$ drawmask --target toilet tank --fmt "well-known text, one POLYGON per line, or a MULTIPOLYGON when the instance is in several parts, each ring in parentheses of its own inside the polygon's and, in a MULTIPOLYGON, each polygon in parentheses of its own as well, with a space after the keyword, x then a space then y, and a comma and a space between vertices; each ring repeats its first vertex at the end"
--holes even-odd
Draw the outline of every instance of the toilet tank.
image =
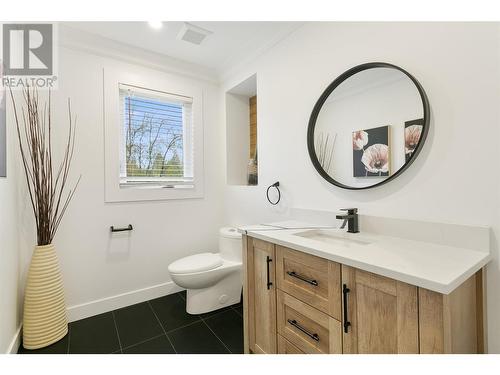
POLYGON ((238 232, 236 228, 230 227, 222 227, 219 232, 219 251, 222 258, 231 261, 242 262, 242 235, 238 232))

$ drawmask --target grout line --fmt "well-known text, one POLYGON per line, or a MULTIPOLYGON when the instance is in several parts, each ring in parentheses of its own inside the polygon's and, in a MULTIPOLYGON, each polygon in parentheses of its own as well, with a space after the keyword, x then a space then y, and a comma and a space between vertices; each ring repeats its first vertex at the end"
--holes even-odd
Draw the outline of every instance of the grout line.
POLYGON ((190 326, 201 322, 202 320, 201 318, 197 318, 199 319, 195 321, 179 327, 174 328, 170 330, 166 331, 166 334, 169 334, 181 329, 185 328, 190 326))
POLYGON ((173 349, 175 354, 179 354, 178 353, 173 344, 173 343, 170 338, 168 334, 165 334, 166 337, 173 349))
POLYGON ((114 313, 114 311, 111 311, 115 327, 120 348, 121 355, 122 353, 123 355, 123 350, 120 337, 118 330, 116 321, 114 313))
POLYGON ((240 316, 243 317, 243 315, 236 309, 238 308, 234 308, 233 306, 232 310, 240 316))
POLYGON ((70 350, 71 338, 71 327, 68 323, 68 341, 67 354, 70 354, 70 350))
POLYGON ((184 291, 176 293, 181 297, 181 300, 182 298, 185 302, 187 300, 184 298, 184 294, 182 292, 184 291))
POLYGON ((203 318, 200 318, 207 327, 212 333, 222 344, 225 347, 229 354, 233 354, 229 348, 226 345, 217 335, 206 322, 203 318))
POLYGON ((147 303, 154 315, 163 332, 173 349, 175 354, 177 354, 177 350, 176 349, 164 328, 163 325, 160 320, 150 302, 151 301, 147 301, 147 303))
MULTIPOLYGON (((228 352, 229 354, 233 354, 232 353, 222 340, 217 336, 213 330, 212 330, 201 316, 202 315, 196 315, 197 320, 193 322, 183 326, 175 328, 171 330, 167 331, 165 329, 161 323, 153 307, 148 300, 148 304, 153 312, 157 320, 164 331, 166 336, 175 352, 177 355, 177 351, 174 346, 169 336, 169 334, 173 332, 192 325, 202 322, 222 344, 228 352)), ((229 310, 222 310, 212 315, 208 318, 214 317, 214 316, 226 311, 231 311, 229 310)), ((182 300, 185 301, 181 293, 177 293, 182 300)))
POLYGON ((208 320, 218 315, 228 311, 234 311, 239 315, 240 315, 233 306, 235 305, 231 305, 222 308, 218 310, 214 310, 217 312, 209 312, 212 314, 203 319, 200 315, 200 319, 204 320, 208 320))
POLYGON ((235 304, 234 304, 230 306, 232 309, 236 309, 241 306, 242 308, 242 303, 240 302, 235 304))
POLYGON ((150 341, 156 339, 165 335, 165 333, 163 333, 155 336, 141 341, 125 347, 122 349, 125 350, 136 346, 150 341))
POLYGON ((154 315, 164 334, 166 335, 167 332, 166 332, 164 327, 151 304, 150 301, 147 301, 147 303, 150 309, 154 315))
POLYGON ((224 308, 217 311, 218 310, 214 310, 217 312, 211 311, 212 312, 196 315, 197 316, 202 320, 207 319, 211 319, 211 318, 221 314, 222 313, 229 311, 231 311, 231 309, 226 309, 224 308), (203 317, 201 316, 205 314, 211 314, 207 316, 203 318, 203 317))

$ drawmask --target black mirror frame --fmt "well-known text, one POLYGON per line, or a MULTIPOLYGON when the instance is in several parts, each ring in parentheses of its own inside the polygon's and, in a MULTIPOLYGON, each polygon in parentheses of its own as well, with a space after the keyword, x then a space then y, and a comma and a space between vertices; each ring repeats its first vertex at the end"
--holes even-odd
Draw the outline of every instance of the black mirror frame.
POLYGON ((415 77, 400 67, 392 64, 380 62, 371 62, 358 65, 346 71, 335 79, 324 91, 316 103, 311 114, 308 126, 307 137, 307 145, 310 158, 315 168, 322 177, 329 182, 334 185, 344 189, 355 190, 361 190, 378 187, 394 179, 406 170, 414 161, 420 152, 424 144, 428 134, 430 121, 430 105, 426 94, 423 88, 415 77), (424 112, 423 119, 424 121, 422 134, 418 144, 408 161, 397 171, 386 179, 376 184, 362 187, 355 187, 342 184, 331 177, 321 166, 317 157, 314 146, 314 131, 317 119, 321 109, 328 97, 340 84, 353 75, 365 70, 375 68, 389 68, 398 70, 408 76, 415 85, 421 97, 424 112))

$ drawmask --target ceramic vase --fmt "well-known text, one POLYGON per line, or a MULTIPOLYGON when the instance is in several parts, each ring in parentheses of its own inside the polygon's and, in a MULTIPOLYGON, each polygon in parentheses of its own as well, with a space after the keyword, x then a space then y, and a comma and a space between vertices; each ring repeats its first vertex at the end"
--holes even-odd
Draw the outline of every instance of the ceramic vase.
POLYGON ((24 307, 23 330, 23 346, 27 349, 36 349, 48 346, 62 339, 68 333, 68 326, 62 276, 60 270, 56 251, 53 244, 35 247, 29 269, 25 292, 24 307))

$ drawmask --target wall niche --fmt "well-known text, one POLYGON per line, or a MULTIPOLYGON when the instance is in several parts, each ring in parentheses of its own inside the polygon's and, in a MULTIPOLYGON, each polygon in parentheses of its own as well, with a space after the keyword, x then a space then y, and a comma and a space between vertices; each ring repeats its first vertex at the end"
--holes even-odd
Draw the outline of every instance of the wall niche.
POLYGON ((258 184, 258 161, 257 138, 257 75, 252 75, 225 93, 226 133, 226 173, 228 185, 241 185, 254 186, 258 184))

